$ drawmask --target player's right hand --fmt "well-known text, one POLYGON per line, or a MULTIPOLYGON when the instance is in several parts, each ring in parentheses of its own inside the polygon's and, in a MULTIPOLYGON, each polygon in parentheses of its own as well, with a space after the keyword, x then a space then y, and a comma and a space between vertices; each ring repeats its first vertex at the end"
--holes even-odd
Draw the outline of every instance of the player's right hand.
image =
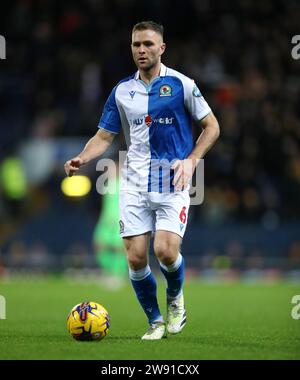
POLYGON ((74 173, 79 170, 79 169, 83 164, 83 159, 78 156, 77 156, 68 161, 64 164, 64 168, 67 175, 68 176, 70 177, 73 176, 74 173))

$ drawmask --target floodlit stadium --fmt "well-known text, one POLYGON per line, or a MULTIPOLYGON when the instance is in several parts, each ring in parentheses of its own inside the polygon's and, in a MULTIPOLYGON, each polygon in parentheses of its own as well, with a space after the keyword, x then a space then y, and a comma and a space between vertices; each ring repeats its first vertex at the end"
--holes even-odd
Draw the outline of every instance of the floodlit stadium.
MULTIPOLYGON (((95 359, 96 360, 300 359, 300 4, 296 1, 11 1, 0 15, 0 359, 95 359), (177 236, 184 236, 180 248, 184 262, 158 263, 169 240, 154 241, 154 229, 150 240, 150 223, 141 208, 145 201, 120 198, 125 165, 130 184, 147 187, 151 178, 156 178, 158 193, 163 188, 161 161, 154 175, 154 163, 144 168, 146 158, 189 158, 201 132, 219 124, 220 136, 200 140, 199 149, 207 144, 198 158, 205 159, 196 167, 191 182, 194 200, 189 208, 178 198, 178 223, 173 213, 176 205, 169 203, 166 214, 155 226, 172 234, 167 221, 179 224, 177 236), (143 45, 137 38, 131 45, 132 27, 143 20, 153 20, 164 26, 160 71, 145 84, 143 67, 151 60, 151 47, 145 43, 149 58, 138 58, 143 45), (149 233, 149 267, 157 281, 157 296, 161 315, 153 315, 145 303, 140 283, 148 277, 150 269, 143 269, 122 238, 149 233), (141 339, 149 323, 163 323, 170 317, 171 287, 183 286, 182 331, 150 344, 141 339), (101 157, 88 162, 74 160, 99 129, 115 137, 101 157), (101 316, 87 302, 95 302, 108 311, 101 316), (170 277, 183 266, 176 286, 170 277), (74 176, 66 176, 66 162, 73 166, 74 176), (212 110, 215 118, 205 124, 212 110), (95 318, 104 317, 95 326, 92 313, 95 318), (127 160, 128 142, 133 146, 127 160), (101 340, 100 342, 83 342, 75 340, 101 340), (139 219, 139 231, 132 221, 139 219), (168 303, 166 303, 166 280, 168 284, 168 303)), ((151 202, 153 220, 160 217, 151 202)))

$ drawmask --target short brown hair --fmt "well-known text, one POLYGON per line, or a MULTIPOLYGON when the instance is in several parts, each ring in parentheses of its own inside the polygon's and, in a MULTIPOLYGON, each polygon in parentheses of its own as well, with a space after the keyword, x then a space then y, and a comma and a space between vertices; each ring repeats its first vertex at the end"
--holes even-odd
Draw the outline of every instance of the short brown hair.
POLYGON ((155 31, 163 37, 164 32, 164 28, 162 24, 157 23, 153 21, 143 21, 134 25, 132 32, 132 33, 136 31, 151 30, 155 31))

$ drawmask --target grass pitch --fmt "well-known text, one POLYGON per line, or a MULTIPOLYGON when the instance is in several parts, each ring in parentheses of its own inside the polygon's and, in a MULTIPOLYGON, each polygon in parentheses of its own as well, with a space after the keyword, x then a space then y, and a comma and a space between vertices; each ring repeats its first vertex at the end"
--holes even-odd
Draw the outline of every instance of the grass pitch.
MULTIPOLYGON (((300 359, 300 320, 292 320, 291 315, 292 306, 291 299, 296 294, 300 294, 300 286, 282 283, 271 285, 250 285, 239 283, 210 285, 197 282, 185 282, 185 297, 187 313, 187 324, 182 333, 159 341, 142 341, 140 338, 147 329, 146 319, 138 304, 129 282, 122 288, 116 291, 110 290, 99 284, 72 283, 62 278, 47 278, 38 280, 18 280, 0 281, 0 294, 6 298, 6 320, 0 320, 0 359, 95 359, 100 360, 123 359, 198 359, 300 359), (108 310, 111 317, 111 328, 107 337, 101 342, 77 342, 69 336, 66 327, 66 318, 71 308, 76 304, 85 300, 95 301, 102 304, 108 310)), ((165 287, 163 282, 159 282, 159 300, 163 314, 165 315, 165 287)))

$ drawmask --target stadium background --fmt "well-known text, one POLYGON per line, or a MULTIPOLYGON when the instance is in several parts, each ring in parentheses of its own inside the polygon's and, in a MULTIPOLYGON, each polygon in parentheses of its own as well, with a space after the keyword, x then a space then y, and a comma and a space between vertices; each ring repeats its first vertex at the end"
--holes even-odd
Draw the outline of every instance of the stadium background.
MULTIPOLYGON (((300 13, 297 1, 263 1, 258 4, 250 1, 223 2, 211 1, 186 1, 183 8, 180 1, 147 2, 129 1, 12 1, 6 11, 2 12, 1 33, 7 39, 7 60, 1 61, 0 94, 1 193, 0 198, 1 223, 0 236, 2 266, 40 266, 44 269, 63 265, 62 259, 68 255, 80 257, 88 266, 92 252, 92 234, 101 206, 101 199, 94 187, 98 174, 93 163, 85 169, 93 184, 91 194, 77 201, 67 199, 60 190, 60 184, 64 176, 63 163, 82 149, 87 139, 95 133, 105 100, 113 86, 122 78, 135 71, 129 47, 131 26, 139 20, 146 18, 160 21, 165 25, 168 48, 163 60, 168 65, 193 77, 216 114, 221 127, 221 138, 205 159, 205 200, 204 205, 192 208, 183 252, 192 257, 191 265, 200 269, 211 269, 216 265, 247 270, 263 269, 300 270, 300 213, 300 153, 299 148, 300 120, 299 62, 291 58, 291 37, 296 34, 300 13)), ((124 140, 120 137, 120 144, 124 149, 124 140)))
MULTIPOLYGON (((205 158, 205 198, 203 206, 192 206, 183 248, 189 275, 201 280, 238 280, 254 282, 288 280, 299 284, 300 270, 300 61, 292 58, 292 36, 299 34, 300 4, 297 0, 221 1, 173 0, 157 1, 120 0, 50 1, 17 0, 1 5, 0 32, 6 39, 6 60, 0 60, 0 276, 4 282, 13 275, 38 275, 50 272, 81 275, 83 280, 91 276, 102 277, 96 266, 92 239, 93 231, 101 209, 101 197, 96 191, 95 184, 99 175, 94 161, 82 170, 92 180, 92 189, 88 195, 76 199, 64 196, 60 187, 64 176, 63 163, 79 152, 89 137, 95 133, 105 100, 114 85, 122 78, 135 71, 130 52, 130 34, 133 23, 150 18, 164 24, 167 49, 162 62, 193 78, 218 118, 221 129, 221 138, 205 158)), ((120 149, 124 149, 124 139, 122 135, 105 156, 112 157, 120 149)))

